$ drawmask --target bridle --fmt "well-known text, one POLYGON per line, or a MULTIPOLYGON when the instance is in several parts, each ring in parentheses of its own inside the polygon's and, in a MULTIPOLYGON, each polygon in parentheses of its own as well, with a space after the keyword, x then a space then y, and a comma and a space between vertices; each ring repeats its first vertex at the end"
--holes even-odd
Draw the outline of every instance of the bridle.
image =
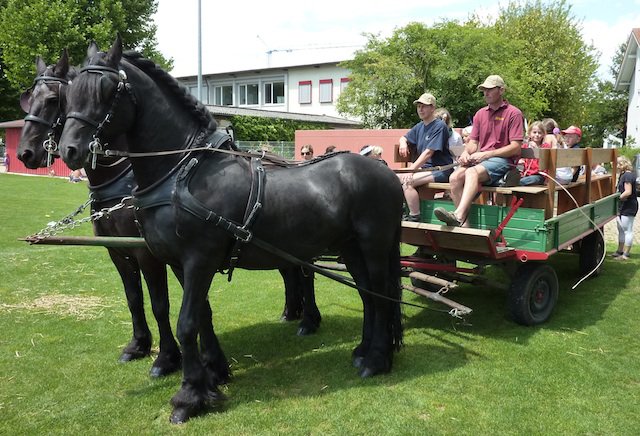
POLYGON ((29 121, 47 126, 49 130, 47 134, 48 138, 42 143, 43 147, 47 152, 47 167, 52 166, 53 158, 58 150, 58 145, 55 138, 61 134, 60 130, 64 124, 64 120, 63 111, 61 107, 61 90, 63 85, 67 85, 71 83, 69 80, 53 76, 43 75, 35 78, 32 87, 24 93, 30 92, 39 82, 46 84, 54 82, 59 84, 58 93, 58 115, 54 121, 50 121, 36 115, 29 113, 24 119, 25 122, 29 121))
POLYGON ((77 119, 96 128, 89 146, 89 151, 92 156, 92 169, 96 169, 97 158, 99 154, 104 154, 103 146, 109 145, 101 139, 104 128, 110 123, 116 108, 124 91, 126 91, 135 107, 136 99, 131 85, 127 80, 127 74, 123 69, 118 70, 107 66, 95 65, 89 65, 84 67, 79 71, 78 75, 84 72, 103 75, 105 72, 115 74, 118 78, 118 83, 116 90, 111 99, 111 106, 101 121, 97 121, 79 112, 71 112, 67 114, 67 119, 77 119))

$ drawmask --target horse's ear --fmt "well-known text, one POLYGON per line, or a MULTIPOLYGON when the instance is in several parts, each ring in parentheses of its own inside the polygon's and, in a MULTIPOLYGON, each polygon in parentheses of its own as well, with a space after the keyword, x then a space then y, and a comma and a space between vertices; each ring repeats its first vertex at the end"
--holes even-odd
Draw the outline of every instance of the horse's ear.
POLYGON ((122 56, 123 49, 122 44, 122 40, 119 33, 118 33, 114 42, 112 46, 107 55, 108 64, 116 69, 119 64, 122 56))
POLYGON ((28 114, 30 112, 31 100, 30 101, 31 95, 31 89, 30 89, 26 91, 25 91, 21 94, 19 102, 20 102, 20 106, 24 112, 28 114))
POLYGON ((46 64, 43 59, 39 56, 37 56, 36 59, 35 63, 36 67, 36 72, 38 76, 43 74, 46 69, 46 64))
POLYGON ((54 67, 54 77, 64 78, 67 74, 69 70, 69 59, 67 49, 63 49, 63 50, 60 58, 54 67))
POLYGON ((99 48, 97 44, 94 40, 92 40, 89 45, 87 51, 87 61, 89 61, 99 52, 99 48))

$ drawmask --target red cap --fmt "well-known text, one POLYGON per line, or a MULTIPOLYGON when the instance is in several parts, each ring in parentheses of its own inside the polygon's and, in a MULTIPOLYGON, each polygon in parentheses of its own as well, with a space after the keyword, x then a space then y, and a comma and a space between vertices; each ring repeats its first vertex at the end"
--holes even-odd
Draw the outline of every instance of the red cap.
POLYGON ((571 126, 566 129, 561 131, 563 135, 564 134, 575 134, 579 136, 580 137, 582 136, 582 132, 581 129, 575 126, 571 126))

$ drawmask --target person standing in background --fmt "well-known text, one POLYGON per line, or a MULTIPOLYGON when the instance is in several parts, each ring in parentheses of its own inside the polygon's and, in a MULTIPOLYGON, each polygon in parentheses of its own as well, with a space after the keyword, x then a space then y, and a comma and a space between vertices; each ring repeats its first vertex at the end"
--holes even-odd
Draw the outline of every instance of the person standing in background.
POLYGON ((309 160, 313 159, 314 152, 313 149, 312 145, 309 144, 307 145, 302 146, 301 151, 301 155, 303 160, 309 160))
POLYGON ((636 186, 636 176, 633 171, 633 167, 629 159, 624 156, 617 157, 617 168, 620 174, 617 187, 618 192, 620 192, 617 222, 618 234, 618 247, 616 252, 611 255, 616 259, 623 261, 629 259, 631 249, 633 242, 633 230, 634 220, 638 210, 638 206, 636 186))

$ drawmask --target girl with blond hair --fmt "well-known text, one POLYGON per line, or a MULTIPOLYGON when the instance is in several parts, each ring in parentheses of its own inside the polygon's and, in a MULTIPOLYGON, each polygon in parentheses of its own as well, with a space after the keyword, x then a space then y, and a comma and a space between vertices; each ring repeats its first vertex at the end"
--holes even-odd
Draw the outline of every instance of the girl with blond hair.
POLYGON ((618 235, 618 248, 616 252, 612 254, 612 257, 623 261, 628 259, 633 241, 633 228, 634 220, 638 210, 637 194, 636 187, 636 175, 632 172, 633 167, 629 159, 624 156, 617 157, 617 168, 620 174, 617 187, 620 193, 617 221, 618 235))

